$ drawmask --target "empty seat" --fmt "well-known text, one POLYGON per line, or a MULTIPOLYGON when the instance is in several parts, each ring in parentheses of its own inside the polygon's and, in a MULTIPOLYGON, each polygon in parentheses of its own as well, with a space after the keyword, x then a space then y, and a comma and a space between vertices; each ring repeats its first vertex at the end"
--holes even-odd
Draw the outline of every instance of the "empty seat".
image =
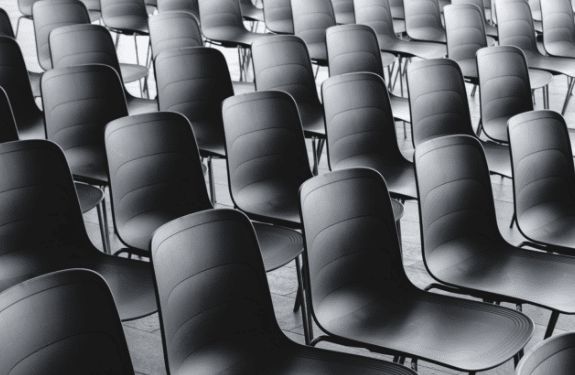
POLYGON ((311 58, 313 62, 320 66, 327 66, 326 36, 325 35, 326 29, 337 24, 331 0, 291 0, 291 6, 293 18, 294 30, 294 34, 302 39, 307 46, 311 58))

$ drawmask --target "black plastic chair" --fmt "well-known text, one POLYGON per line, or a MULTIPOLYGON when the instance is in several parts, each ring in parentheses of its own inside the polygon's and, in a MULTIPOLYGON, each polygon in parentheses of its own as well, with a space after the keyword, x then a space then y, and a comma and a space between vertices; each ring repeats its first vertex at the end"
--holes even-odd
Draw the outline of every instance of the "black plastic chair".
POLYGON ((523 0, 498 0, 497 5, 497 10, 499 41, 499 45, 507 45, 514 46, 521 49, 525 55, 528 67, 544 70, 554 74, 563 74, 569 77, 569 85, 563 108, 561 113, 565 114, 575 83, 575 59, 543 55, 538 49, 535 34, 531 10, 528 3, 523 0))
POLYGON ((405 159, 401 153, 397 141, 393 116, 388 93, 382 78, 376 74, 365 72, 359 72, 335 76, 328 79, 322 84, 322 94, 325 112, 327 135, 327 147, 330 170, 335 170, 358 167, 364 167, 374 169, 383 175, 392 195, 402 200, 409 199, 417 199, 413 164, 405 159))
MULTIPOLYGON (((472 374, 498 366, 516 355, 533 335, 533 323, 529 317, 507 308, 426 292, 415 287, 410 281, 404 271, 400 246, 395 228, 392 207, 385 181, 379 173, 371 169, 357 168, 326 173, 305 182, 300 189, 300 201, 306 249, 304 256, 308 261, 307 276, 304 280, 308 306, 319 329, 327 334, 314 339, 311 344, 326 340, 345 345, 364 347, 379 353, 413 358, 412 369, 420 359, 472 374)), ((312 327, 307 327, 309 338, 313 337, 312 327)))
POLYGON ((160 110, 182 113, 191 123, 201 156, 208 158, 209 179, 212 201, 215 202, 215 184, 213 174, 212 157, 225 158, 226 154, 221 109, 222 100, 234 95, 233 88, 227 64, 223 54, 216 49, 204 47, 190 47, 163 51, 155 59, 155 71, 158 90, 158 101, 160 110))
MULTIPOLYGON (((87 64, 103 64, 112 67, 118 74, 123 82, 130 82, 138 80, 148 75, 148 67, 132 64, 120 64, 116 52, 112 38, 108 30, 101 25, 81 24, 60 27, 52 31, 49 38, 53 67, 58 68, 87 64)), ((129 113, 134 114, 158 111, 157 101, 133 96, 125 89, 125 94, 129 113)))
POLYGON ((520 113, 534 110, 531 90, 529 73, 523 52, 518 48, 510 46, 497 46, 478 50, 477 55, 477 67, 480 85, 480 99, 481 121, 478 130, 478 135, 482 130, 487 137, 496 141, 508 143, 507 122, 511 117, 520 113))
POLYGON ((165 361, 169 373, 173 375, 194 373, 219 374, 223 370, 238 374, 335 374, 374 374, 416 375, 412 371, 400 365, 378 360, 303 346, 288 339, 278 326, 254 231, 248 219, 238 211, 225 209, 200 212, 177 219, 163 226, 155 233, 152 243, 152 254, 159 305, 165 361))
POLYGON ((328 62, 327 60, 326 33, 327 28, 337 25, 334 11, 332 5, 331 0, 291 0, 291 5, 294 29, 294 34, 303 40, 307 46, 312 61, 319 66, 327 66, 328 62))
MULTIPOLYGON (((46 140, 28 140, 0 144, 1 172, 3 176, 2 192, 0 202, 2 209, 0 240, 3 245, 0 266, 0 290, 45 273, 72 268, 87 268, 99 273, 106 281, 112 292, 121 320, 135 319, 149 315, 157 310, 152 279, 152 271, 149 263, 116 257, 102 253, 93 246, 86 232, 71 174, 65 157, 60 147, 46 140)), ((67 319, 61 324, 70 324, 71 320, 67 319)))
POLYGON ((355 24, 354 1, 352 0, 331 0, 337 24, 355 24))
POLYGON ((15 286, 0 294, 0 347, 0 373, 5 374, 13 373, 40 374, 50 375, 67 373, 82 374, 104 374, 135 375, 123 330, 113 298, 105 280, 94 272, 82 269, 75 269, 56 272, 36 277, 15 286))
POLYGON ((573 8, 571 1, 567 0, 548 0, 540 2, 542 19, 543 35, 543 45, 547 53, 552 56, 575 58, 575 26, 573 8))
MULTIPOLYGON (((329 72, 330 76, 334 76, 347 73, 356 72, 371 72, 376 74, 385 79, 382 57, 377 37, 373 29, 366 25, 355 24, 351 25, 344 25, 333 27, 327 30, 326 37, 328 54, 329 72)), ((394 117, 399 121, 410 122, 409 104, 408 99, 389 93, 389 99, 391 102, 394 117)), ((391 80, 392 72, 388 65, 388 76, 391 80)))
POLYGON ((516 371, 516 375, 543 375, 547 374, 562 375, 568 375, 572 373, 573 367, 573 357, 575 353, 575 334, 568 332, 554 337, 539 343, 530 350, 521 361, 517 367, 516 371))
MULTIPOLYGON (((414 147, 418 146, 426 140, 446 135, 461 134, 475 136, 472 126, 463 73, 455 61, 448 59, 434 59, 414 62, 409 66, 407 74, 411 114, 412 136, 414 147)), ((490 172, 509 178, 512 174, 509 150, 508 146, 490 142, 482 142, 486 155, 490 172)))
MULTIPOLYGON (((195 17, 198 22, 200 18, 198 0, 158 0, 158 10, 159 14, 167 12, 176 11, 181 12, 181 11, 190 13, 195 17)), ((151 25, 149 24, 149 25, 151 29, 151 25)))
POLYGON ((252 47, 254 66, 255 83, 257 91, 281 90, 286 92, 292 96, 296 102, 305 136, 312 139, 312 145, 314 161, 313 173, 317 175, 319 159, 322 153, 323 143, 325 139, 325 124, 322 104, 319 100, 312 67, 306 43, 297 36, 289 35, 277 35, 267 39, 255 42, 252 47), (316 147, 317 139, 321 140, 316 147))
POLYGON ((277 34, 294 34, 291 4, 291 0, 264 0, 264 5, 263 10, 266 27, 270 31, 277 34))
POLYGON ((552 335, 559 313, 575 315, 575 301, 572 296, 572 285, 575 280, 575 258, 523 249, 508 244, 502 236, 498 227, 490 179, 483 149, 479 141, 469 136, 447 136, 422 143, 415 151, 415 161, 419 196, 423 257, 427 270, 441 284, 431 284, 427 289, 436 288, 462 294, 469 294, 490 301, 516 303, 519 309, 525 303, 543 307, 552 311, 545 338, 552 335))
POLYGON ((404 0, 406 32, 411 39, 423 41, 442 43, 446 43, 446 34, 441 21, 440 6, 438 0, 404 0))

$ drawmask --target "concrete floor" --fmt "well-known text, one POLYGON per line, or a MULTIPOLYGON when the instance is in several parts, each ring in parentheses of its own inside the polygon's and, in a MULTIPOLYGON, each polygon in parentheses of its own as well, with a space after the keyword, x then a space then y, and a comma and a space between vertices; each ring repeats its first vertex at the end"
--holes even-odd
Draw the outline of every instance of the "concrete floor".
MULTIPOLYGON (((146 318, 124 323, 124 329, 132 357, 134 366, 138 374, 166 374, 164 363, 158 316, 155 314, 146 318)), ((278 322, 288 337, 297 342, 304 343, 301 315, 292 312, 297 286, 294 262, 268 274, 268 279, 278 322)), ((405 205, 405 213, 401 222, 404 263, 407 274, 414 284, 422 288, 431 283, 432 279, 426 270, 422 258, 417 201, 408 201, 405 205)), ((522 241, 521 235, 514 229, 509 229, 509 222, 513 213, 513 195, 511 181, 493 175, 492 182, 498 221, 502 232, 506 239, 515 245, 522 241)), ((17 39, 22 48, 29 71, 40 71, 36 55, 32 22, 24 19, 17 39)), ((228 190, 225 160, 214 160, 217 202, 219 207, 231 207, 232 203, 228 190)), ((527 346, 527 350, 542 340, 546 325, 550 315, 549 311, 531 306, 524 306, 523 311, 535 321, 535 335, 527 346)), ((550 96, 551 110, 561 110, 567 86, 566 77, 556 76, 550 86, 550 96)), ((397 122, 397 134, 400 147, 406 158, 412 159, 413 149, 410 136, 409 123, 405 138, 403 131, 403 124, 397 122)), ((97 216, 94 210, 84 215, 87 229, 96 246, 101 247, 97 216)), ((133 39, 122 37, 118 51, 121 62, 135 62, 133 39)), ((320 342, 319 347, 390 360, 390 357, 372 353, 366 350, 346 347, 320 342)), ((457 374, 458 372, 425 362, 419 362, 419 374, 457 374)), ((575 330, 575 316, 561 316, 554 334, 575 330)), ((222 49, 227 59, 233 79, 239 79, 239 74, 236 51, 222 49)), ((16 0, 0 0, 0 6, 8 11, 14 26, 19 15, 16 0)), ((473 123, 477 125, 479 117, 479 96, 468 97, 473 123)), ((513 374, 513 363, 511 361, 499 367, 482 374, 513 374)), ((575 102, 568 109, 566 116, 568 123, 575 127, 575 102)), ((148 38, 142 37, 139 40, 139 50, 143 61, 148 38)), ((319 169, 320 173, 328 172, 327 159, 324 151, 319 169)), ((318 87, 327 77, 327 69, 321 69, 317 81, 318 87)), ((114 234, 111 239, 113 250, 121 248, 121 243, 114 234)), ((129 84, 128 90, 138 96, 138 84, 129 84)), ((150 74, 151 95, 155 96, 154 74, 150 74)), ((542 108, 541 93, 536 92, 536 108, 542 108)), ((311 145, 308 141, 309 156, 311 161, 311 145)), ((504 305, 513 308, 509 303, 504 305)), ((467 93, 471 92, 470 85, 467 93)))

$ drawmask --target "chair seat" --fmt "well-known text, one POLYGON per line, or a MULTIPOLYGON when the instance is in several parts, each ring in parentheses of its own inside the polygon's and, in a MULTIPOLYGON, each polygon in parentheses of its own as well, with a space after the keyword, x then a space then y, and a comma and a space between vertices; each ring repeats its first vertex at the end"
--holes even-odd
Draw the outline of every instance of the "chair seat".
POLYGON ((511 178, 512 174, 512 170, 510 156, 509 148, 507 145, 503 145, 490 142, 481 142, 484 149, 487 162, 490 172, 498 174, 507 177, 511 178))
POLYGON ((136 97, 126 92, 126 97, 129 115, 133 115, 145 113, 156 112, 158 111, 158 104, 156 99, 148 99, 144 98, 136 97))
POLYGON ((342 25, 347 24, 354 24, 355 22, 355 16, 353 12, 347 12, 343 13, 335 13, 337 25, 338 24, 342 25))
POLYGON ((28 73, 32 90, 33 96, 36 97, 40 97, 41 95, 40 83, 43 72, 36 72, 28 71, 28 73))
POLYGON ((266 272, 272 271, 285 265, 293 260, 303 252, 303 239, 301 233, 289 229, 262 223, 254 222, 253 224, 256 233, 266 272))
POLYGON ((468 80, 477 85, 478 75, 476 59, 474 58, 472 59, 456 60, 457 63, 461 69, 464 77, 468 80))
POLYGON ((491 37, 495 39, 498 39, 498 31, 497 27, 486 22, 484 23, 485 31, 486 35, 491 37))
POLYGON ((398 39, 393 39, 386 36, 378 35, 378 40, 381 50, 394 53, 399 53, 409 57, 418 57, 426 59, 437 58, 441 58, 447 55, 446 47, 444 44, 425 42, 413 41, 409 41, 398 39))
POLYGON ((503 242, 497 243, 481 238, 463 238, 459 241, 453 241, 439 246, 426 256, 427 266, 434 277, 445 283, 475 290, 509 297, 568 314, 575 314, 575 296, 572 291, 572 286, 575 281, 575 258, 572 257, 520 249, 503 242))
POLYGON ((395 18, 392 20, 393 24, 393 28, 395 33, 398 34, 402 34, 406 32, 406 28, 405 21, 402 19, 395 19, 395 18))
POLYGON ((74 178, 87 183, 97 185, 108 185, 108 177, 106 156, 103 149, 104 148, 86 146, 63 150, 74 178))
POLYGON ((318 65, 323 66, 327 66, 328 62, 327 57, 327 53, 326 44, 323 42, 319 42, 317 43, 306 43, 309 53, 311 60, 315 62, 318 65))
POLYGON ((386 52, 381 52, 380 54, 381 56, 382 66, 385 67, 392 65, 397 59, 398 58, 394 55, 390 53, 386 52))
POLYGON ((409 37, 415 40, 434 42, 442 43, 446 43, 446 34, 444 30, 440 30, 435 28, 427 27, 423 27, 417 28, 410 29, 408 33, 409 37))
POLYGON ((503 142, 508 143, 509 141, 507 131, 507 122, 510 117, 505 115, 504 117, 500 117, 492 119, 489 121, 483 121, 483 128, 485 132, 488 137, 495 140, 499 142, 503 142))
POLYGON ((575 61, 572 59, 559 57, 549 56, 545 56, 540 54, 536 54, 528 51, 524 51, 526 58, 528 67, 533 68, 540 69, 559 74, 563 74, 571 77, 575 77, 575 61))
POLYGON ((257 7, 253 5, 245 4, 240 4, 241 6, 241 11, 243 18, 250 21, 254 21, 263 22, 264 18, 263 9, 257 7))
POLYGON ((201 156, 208 156, 225 157, 226 155, 224 134, 223 133, 223 128, 221 125, 217 126, 206 121, 191 121, 192 127, 201 156))
POLYGON ((120 68, 124 83, 128 83, 136 81, 141 79, 145 77, 149 74, 149 69, 146 67, 141 65, 124 63, 120 63, 120 68))
POLYGON ((237 81, 232 81, 233 88, 236 95, 256 91, 255 86, 253 82, 237 81))
POLYGON ((239 28, 231 26, 224 26, 222 27, 202 28, 202 32, 205 38, 212 42, 222 44, 223 46, 234 47, 238 45, 245 47, 250 47, 253 42, 261 38, 267 37, 273 34, 254 33, 242 28, 239 28))
POLYGON ((115 32, 122 34, 126 34, 131 35, 135 34, 140 35, 148 35, 149 31, 147 21, 147 19, 145 23, 143 19, 137 17, 112 16, 107 18, 106 17, 105 26, 115 32))
POLYGON ((280 19, 276 20, 266 20, 266 25, 268 29, 275 33, 280 34, 292 34, 294 33, 293 22, 291 19, 280 19))
POLYGON ((549 55, 560 57, 566 57, 575 58, 575 43, 570 43, 566 41, 557 41, 553 42, 545 43, 545 49, 549 55))
POLYGON ((325 130, 325 125, 323 109, 322 105, 320 104, 315 105, 307 103, 299 103, 298 108, 300 115, 303 130, 306 137, 317 137, 324 138, 326 133, 325 130))
POLYGON ((535 241, 574 250, 569 253, 575 254, 575 206, 561 205, 554 202, 543 202, 523 212, 519 218, 520 227, 525 236, 535 241))
POLYGON ((394 118, 400 121, 411 122, 410 107, 408 98, 404 98, 390 93, 390 101, 394 118))
POLYGON ((480 371, 495 367, 506 361, 526 345, 532 335, 533 324, 530 318, 518 312, 492 305, 435 294, 426 293, 410 285, 391 289, 389 295, 383 296, 359 285, 346 285, 319 302, 314 310, 319 322, 325 330, 340 337, 400 352, 449 367, 465 371, 480 371))
POLYGON ((28 139, 46 139, 46 134, 45 129, 44 120, 40 111, 34 111, 34 113, 29 113, 27 117, 21 116, 23 117, 18 118, 17 129, 18 129, 19 139, 23 140, 28 139))
POLYGON ((549 72, 537 69, 529 69, 529 74, 530 84, 532 89, 536 89, 541 88, 548 85, 553 79, 553 75, 549 72))
POLYGON ((82 213, 86 213, 98 205, 104 198, 104 192, 100 188, 90 185, 76 182, 75 185, 76 190, 81 207, 82 213))

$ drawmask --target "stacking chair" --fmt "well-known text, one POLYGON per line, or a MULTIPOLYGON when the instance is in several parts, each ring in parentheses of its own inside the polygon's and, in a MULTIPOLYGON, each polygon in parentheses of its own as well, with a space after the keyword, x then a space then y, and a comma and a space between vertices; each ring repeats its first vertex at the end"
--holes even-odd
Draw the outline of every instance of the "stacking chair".
POLYGON ((498 142, 508 143, 507 121, 516 114, 533 110, 533 104, 529 73, 523 52, 518 48, 510 46, 497 46, 478 50, 477 55, 477 65, 479 76, 481 120, 478 131, 478 135, 483 131, 488 138, 498 142))
POLYGON ((291 0, 265 0, 263 10, 266 28, 273 33, 278 34, 294 34, 291 4, 291 0))
POLYGON ((403 366, 379 360, 300 345, 287 338, 278 326, 254 231, 248 219, 238 211, 226 209, 202 211, 177 219, 163 226, 156 232, 152 241, 152 253, 157 291, 160 308, 159 312, 165 361, 169 374, 176 375, 194 373, 217 374, 227 370, 239 375, 250 374, 317 374, 416 375, 413 371, 403 366))
POLYGON ((264 20, 263 9, 257 7, 253 4, 252 0, 239 0, 240 7, 242 15, 245 20, 253 22, 255 26, 259 22, 263 22, 264 20))
POLYGON ((357 167, 363 167, 375 169, 384 177, 391 195, 402 200, 409 199, 417 199, 413 164, 404 158, 400 151, 396 138, 395 125, 387 89, 382 78, 376 74, 365 72, 356 72, 330 77, 322 84, 322 94, 324 105, 326 121, 328 158, 330 170, 336 170, 357 167))
POLYGON ((337 24, 355 24, 354 4, 354 0, 331 0, 337 24))
MULTIPOLYGON (((33 20, 33 7, 35 3, 40 0, 17 0, 18 7, 21 14, 17 21, 16 29, 14 35, 17 36, 18 34, 20 23, 22 19, 26 19, 33 20)), ((81 0, 86 6, 89 14, 90 22, 99 20, 100 16, 99 0, 81 0)))
POLYGON ((256 91, 281 90, 291 95, 297 104, 298 110, 305 136, 312 139, 312 145, 314 161, 313 172, 317 174, 319 159, 321 157, 323 144, 325 137, 325 124, 322 104, 319 100, 309 53, 305 42, 297 36, 289 35, 277 35, 267 39, 258 41, 252 45, 256 91), (316 146, 316 142, 319 137, 320 143, 316 146))
POLYGON ((409 38, 416 40, 441 43, 446 43, 446 35, 445 30, 442 25, 441 19, 440 8, 438 0, 404 0, 405 16, 406 32, 409 38))
POLYGON ((543 33, 543 44, 546 52, 551 56, 575 58, 575 24, 572 4, 570 0, 548 0, 540 2, 541 9, 543 33))
POLYGON ((237 48, 240 67, 240 81, 246 81, 251 57, 250 46, 257 40, 265 38, 270 35, 248 31, 243 24, 243 18, 239 0, 198 0, 200 13, 200 23, 202 32, 208 43, 219 45, 225 47, 237 48))
POLYGON ((421 144, 416 150, 415 159, 419 199, 423 257, 427 270, 439 284, 432 284, 427 289, 436 288, 462 294, 469 294, 487 301, 516 303, 519 309, 523 303, 543 307, 552 311, 545 338, 551 337, 559 313, 575 315, 575 300, 571 285, 575 280, 575 258, 567 256, 522 249, 509 244, 503 238, 498 227, 490 179, 483 149, 479 141, 470 136, 458 135, 438 138, 421 144))
POLYGON ((161 13, 176 11, 181 12, 181 11, 190 13, 195 17, 198 22, 200 17, 199 12, 198 0, 158 0, 158 12, 161 13))
POLYGON ((462 4, 472 4, 478 7, 482 15, 483 22, 485 33, 488 36, 497 39, 498 37, 497 27, 489 23, 487 20, 485 12, 485 8, 483 0, 451 0, 451 4, 455 5, 462 4))
POLYGON ((569 86, 561 113, 564 114, 567 108, 575 83, 575 59, 543 55, 537 48, 534 26, 530 8, 527 2, 523 0, 498 0, 497 5, 498 29, 500 45, 509 45, 517 47, 521 49, 525 55, 528 67, 544 70, 554 74, 563 74, 569 77, 569 86))
MULTIPOLYGON (((355 168, 326 173, 305 182, 300 190, 300 201, 306 251, 308 277, 303 277, 309 310, 319 329, 326 334, 313 339, 311 346, 321 341, 330 341, 345 345, 364 347, 379 353, 413 358, 412 368, 416 370, 419 359, 473 374, 498 366, 516 355, 530 339, 533 332, 533 321, 522 313, 498 306, 426 292, 414 286, 405 274, 388 191, 384 180, 380 174, 371 169, 355 168)), ((307 329, 309 338, 314 338, 309 323, 307 329)))
MULTIPOLYGON (((54 69, 45 73, 42 80, 43 104, 47 138, 60 146, 63 150, 73 175, 76 180, 104 188, 109 185, 107 166, 104 142, 104 129, 106 124, 114 119, 128 115, 124 91, 122 84, 116 71, 107 65, 93 64, 54 69)), ((104 201, 100 204, 101 214, 101 228, 104 241, 104 248, 107 253, 111 252, 109 241, 106 207, 104 201)))
POLYGON ((319 66, 327 66, 326 29, 337 24, 335 14, 332 5, 331 0, 291 0, 291 4, 294 28, 294 34, 302 39, 307 46, 312 61, 319 66))
MULTIPOLYGON (((330 28, 326 33, 327 48, 328 52, 329 72, 330 76, 334 76, 352 72, 371 72, 376 74, 385 79, 383 66, 380 49, 377 37, 373 29, 366 25, 355 24, 351 25, 342 25, 330 28)), ((389 93, 389 98, 393 111, 393 115, 397 120, 410 123, 409 104, 408 99, 389 93)), ((388 67, 388 76, 390 80, 393 72, 388 67)))
MULTIPOLYGON (((157 310, 150 263, 115 257, 102 253, 94 247, 86 232, 69 167, 61 148, 47 140, 27 140, 0 144, 0 163, 2 171, 2 193, 0 203, 2 210, 0 240, 3 244, 0 266, 0 289, 2 290, 38 275, 70 268, 84 268, 93 270, 103 277, 111 290, 120 316, 122 320, 136 319, 151 314, 157 310)), ((67 326, 81 321, 75 313, 70 319, 64 319, 65 315, 58 314, 58 319, 63 319, 56 327, 60 330, 65 329, 59 325, 67 326)), ((105 306, 94 310, 104 319, 105 306)), ((43 334, 51 325, 43 319, 42 324, 43 334)), ((38 310, 46 320, 49 316, 45 310, 38 310)), ((20 318, 28 327, 34 321, 20 318)), ((45 366, 54 362, 54 357, 48 360, 44 358, 45 366)), ((92 301, 91 295, 82 293, 92 301)), ((17 348, 12 341, 10 348, 17 348)), ((57 305, 67 306, 65 302, 57 305)))
POLYGON ((39 276, 16 285, 0 294, 0 374, 18 373, 54 375, 66 373, 83 374, 104 374, 135 375, 123 330, 110 289, 103 278, 94 272, 82 269, 70 269, 39 276), (17 344, 13 341, 17 336, 17 344))
MULTIPOLYGON (((10 19, 7 13, 4 9, 0 8, 0 36, 10 37, 16 40, 16 37, 12 27, 10 19)), ((30 71, 28 72, 30 83, 34 97, 38 97, 41 95, 40 90, 40 80, 42 73, 30 71)))
MULTIPOLYGON (((408 68, 407 74, 411 115, 412 135, 413 145, 417 147, 425 141, 434 138, 445 135, 460 134, 475 136, 472 126, 464 79, 461 69, 455 61, 448 59, 435 59, 413 62, 408 68)), ((508 146, 490 142, 481 142, 485 150, 489 170, 493 173, 506 177, 511 177, 511 164, 508 146)))
POLYGON ((521 361, 517 367, 516 375, 542 375, 546 374, 567 375, 571 373, 573 368, 573 358, 575 351, 575 333, 569 332, 554 337, 539 343, 530 350, 521 361))
MULTIPOLYGON (((131 82, 147 76, 148 68, 140 65, 119 63, 112 38, 108 30, 101 25, 81 24, 59 27, 51 32, 49 40, 51 56, 54 68, 58 68, 86 64, 103 64, 112 67, 118 74, 123 82, 131 82)), ((125 88, 125 92, 129 113, 134 114, 158 111, 157 101, 133 96, 125 88)))
POLYGON ((191 123, 201 156, 208 158, 209 179, 211 198, 215 203, 215 184, 213 174, 212 157, 225 158, 226 154, 221 110, 222 100, 234 95, 230 74, 223 54, 216 49, 204 47, 191 47, 163 51, 155 59, 155 71, 158 90, 158 101, 160 110, 182 113, 191 123))

